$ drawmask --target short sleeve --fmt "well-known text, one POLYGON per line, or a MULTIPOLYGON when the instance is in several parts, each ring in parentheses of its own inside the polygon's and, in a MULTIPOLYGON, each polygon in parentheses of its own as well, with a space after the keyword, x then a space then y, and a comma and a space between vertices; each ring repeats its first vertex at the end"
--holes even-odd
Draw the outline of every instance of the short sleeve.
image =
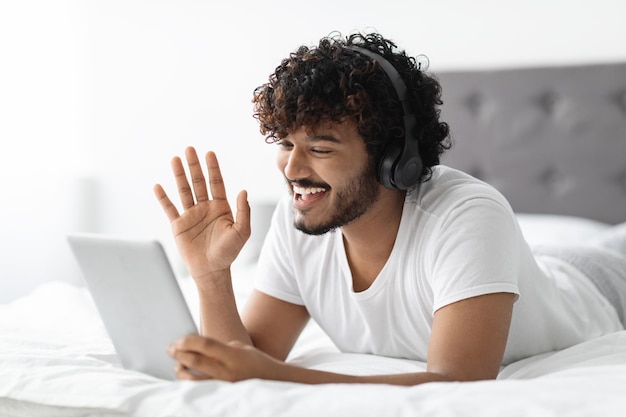
POLYGON ((432 248, 432 271, 430 277, 433 290, 433 313, 444 306, 464 299, 487 294, 501 292, 515 293, 519 298, 520 253, 521 233, 510 208, 498 201, 483 197, 469 199, 457 205, 441 219, 438 238, 432 248))

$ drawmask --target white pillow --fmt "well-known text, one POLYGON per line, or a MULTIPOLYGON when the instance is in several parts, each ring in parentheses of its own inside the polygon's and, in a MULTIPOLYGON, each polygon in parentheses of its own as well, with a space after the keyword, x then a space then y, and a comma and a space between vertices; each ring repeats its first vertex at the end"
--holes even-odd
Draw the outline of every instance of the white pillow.
POLYGON ((588 244, 590 240, 598 236, 603 232, 611 228, 609 224, 586 218, 571 216, 521 213, 517 213, 517 218, 524 236, 530 245, 565 245, 588 244))

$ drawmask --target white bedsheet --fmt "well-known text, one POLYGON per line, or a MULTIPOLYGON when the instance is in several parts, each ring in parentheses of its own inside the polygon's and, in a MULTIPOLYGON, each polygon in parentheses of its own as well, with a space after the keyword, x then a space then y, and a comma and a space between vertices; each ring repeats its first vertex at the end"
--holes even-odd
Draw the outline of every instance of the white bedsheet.
MULTIPOLYGON (((414 387, 399 387, 380 385, 330 385, 310 386, 298 384, 256 380, 234 383, 214 382, 164 381, 122 368, 90 297, 85 289, 61 282, 53 282, 43 285, 29 295, 6 305, 0 305, 0 417, 111 416, 255 416, 435 416, 585 416, 620 417, 626 415, 626 330, 559 351, 526 359, 512 364, 502 370, 498 380, 468 383, 432 383, 414 387)), ((389 358, 339 353, 315 325, 310 325, 298 342, 289 360, 302 366, 354 374, 368 374, 418 371, 426 368, 424 363, 389 358)), ((531 216, 519 216, 523 229, 530 242, 543 243, 584 242, 609 226, 583 219, 531 216)), ((193 312, 197 309, 192 282, 180 280, 193 312)), ((244 300, 250 288, 250 281, 239 279, 234 281, 238 297, 244 300)), ((253 264, 242 266, 239 276, 248 276, 253 264)))
MULTIPOLYGON (((128 415, 152 417, 168 416, 420 416, 479 416, 626 416, 626 330, 558 352, 527 359, 510 365, 501 372, 500 380, 470 383, 432 383, 410 388, 379 385, 327 385, 315 386, 256 380, 235 383, 213 382, 165 381, 121 368, 109 339, 86 291, 66 283, 51 283, 42 286, 32 294, 0 308, 0 416, 113 416, 128 415)), ((298 348, 301 355, 291 359, 296 363, 321 369, 351 373, 405 372, 423 369, 422 363, 362 355, 342 354, 320 342, 313 328, 298 348)))

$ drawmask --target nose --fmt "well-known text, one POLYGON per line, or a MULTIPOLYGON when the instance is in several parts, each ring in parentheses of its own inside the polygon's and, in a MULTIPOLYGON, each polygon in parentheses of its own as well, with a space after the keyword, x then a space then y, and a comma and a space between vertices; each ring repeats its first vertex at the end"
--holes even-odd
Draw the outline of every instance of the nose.
POLYGON ((280 150, 277 159, 278 166, 286 178, 291 180, 295 180, 309 177, 311 174, 311 170, 306 153, 303 149, 296 146, 294 146, 288 150, 280 150))

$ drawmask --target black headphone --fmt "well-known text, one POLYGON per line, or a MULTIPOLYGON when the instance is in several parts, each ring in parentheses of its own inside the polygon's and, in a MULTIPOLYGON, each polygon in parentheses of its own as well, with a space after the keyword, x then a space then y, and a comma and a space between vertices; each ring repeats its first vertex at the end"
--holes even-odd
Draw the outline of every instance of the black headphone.
POLYGON ((390 80, 402 105, 404 125, 404 136, 401 143, 394 142, 388 145, 382 154, 378 167, 378 179, 386 188, 398 190, 405 190, 416 184, 420 177, 423 166, 418 147, 418 142, 413 133, 416 127, 416 119, 409 106, 406 85, 398 72, 391 63, 378 54, 367 49, 351 45, 347 47, 369 57, 379 64, 390 80))

